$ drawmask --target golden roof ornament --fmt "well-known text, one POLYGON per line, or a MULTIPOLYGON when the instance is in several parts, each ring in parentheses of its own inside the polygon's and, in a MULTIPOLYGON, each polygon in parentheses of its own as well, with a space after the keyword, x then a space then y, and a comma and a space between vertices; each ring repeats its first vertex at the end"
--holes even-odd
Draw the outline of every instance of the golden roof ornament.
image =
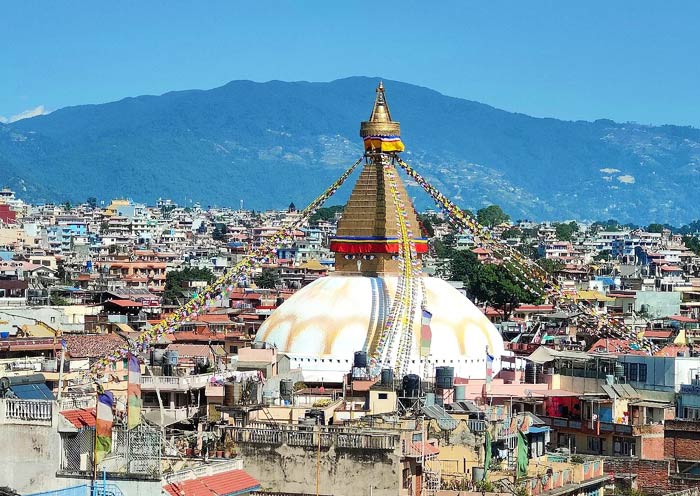
POLYGON ((369 120, 361 123, 360 136, 364 138, 373 136, 382 137, 400 137, 400 123, 392 121, 390 111, 386 101, 383 83, 380 81, 376 91, 376 95, 374 105, 369 120))

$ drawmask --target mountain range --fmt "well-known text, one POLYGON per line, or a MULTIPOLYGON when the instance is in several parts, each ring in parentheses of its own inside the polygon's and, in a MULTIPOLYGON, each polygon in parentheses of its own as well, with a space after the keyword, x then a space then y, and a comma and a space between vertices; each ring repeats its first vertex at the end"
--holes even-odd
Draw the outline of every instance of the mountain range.
MULTIPOLYGON (((28 202, 81 202, 90 197, 106 199, 123 196, 150 203, 161 196, 186 204, 238 206, 241 199, 246 207, 257 209, 280 208, 293 202, 300 207, 316 196, 362 154, 359 122, 368 118, 379 78, 352 77, 326 83, 234 81, 215 89, 170 92, 160 96, 141 96, 104 104, 75 106, 0 126, 0 168, 3 182, 28 202)), ((424 87, 384 80, 392 117, 400 122, 406 150, 402 157, 464 208, 476 209, 498 203, 513 219, 602 220, 613 218, 623 222, 681 224, 700 217, 700 202, 695 201, 700 179, 700 129, 668 125, 656 126, 600 120, 592 122, 538 118, 505 111, 477 102, 450 97, 424 87)), ((420 210, 433 205, 414 183, 408 187, 420 210)), ((351 188, 346 186, 329 204, 344 202, 351 188)))

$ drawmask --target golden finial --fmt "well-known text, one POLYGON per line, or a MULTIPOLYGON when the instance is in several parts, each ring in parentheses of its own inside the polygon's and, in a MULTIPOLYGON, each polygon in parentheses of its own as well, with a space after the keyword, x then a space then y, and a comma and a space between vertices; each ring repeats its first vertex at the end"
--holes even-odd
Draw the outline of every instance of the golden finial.
POLYGON ((360 137, 373 136, 400 136, 400 127, 399 123, 392 120, 388 105, 386 101, 383 82, 381 80, 376 89, 376 95, 374 105, 369 120, 361 123, 360 137))

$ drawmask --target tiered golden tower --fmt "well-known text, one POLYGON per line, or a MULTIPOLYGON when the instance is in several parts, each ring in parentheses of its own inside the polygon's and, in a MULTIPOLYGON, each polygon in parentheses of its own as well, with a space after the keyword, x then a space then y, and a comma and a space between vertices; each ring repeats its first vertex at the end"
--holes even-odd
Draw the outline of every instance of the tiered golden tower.
POLYGON ((335 252, 335 267, 338 272, 370 275, 385 274, 399 274, 400 270, 398 257, 401 251, 402 238, 397 217, 403 214, 406 227, 413 235, 413 242, 418 255, 427 251, 427 242, 422 236, 419 221, 405 188, 392 163, 393 156, 404 149, 400 137, 400 123, 392 120, 385 96, 383 84, 380 82, 376 90, 376 97, 369 120, 361 123, 360 136, 364 139, 366 163, 346 205, 342 218, 339 222, 336 236, 331 242, 331 250, 335 252), (398 209, 391 191, 393 185, 401 205, 398 209), (393 181, 387 174, 393 174, 393 181))

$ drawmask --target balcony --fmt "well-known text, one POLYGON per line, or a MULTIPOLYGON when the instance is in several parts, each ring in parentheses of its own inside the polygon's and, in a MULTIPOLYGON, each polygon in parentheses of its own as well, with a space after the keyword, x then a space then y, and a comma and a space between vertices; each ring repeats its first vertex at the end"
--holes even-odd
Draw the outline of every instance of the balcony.
POLYGON ((591 424, 591 420, 573 420, 565 418, 553 417, 539 416, 545 423, 554 429, 561 428, 575 430, 587 433, 594 433, 598 432, 597 426, 599 428, 599 432, 604 433, 606 432, 630 436, 633 435, 633 428, 631 425, 614 423, 609 422, 595 421, 591 424))
POLYGON ((160 391, 174 391, 185 392, 192 389, 197 389, 204 388, 208 383, 213 375, 209 374, 203 374, 199 375, 175 376, 141 376, 141 386, 144 391, 155 391, 156 387, 160 391))
POLYGON ((19 424, 48 425, 52 424, 53 413, 55 402, 46 400, 0 399, 0 424, 19 424))

